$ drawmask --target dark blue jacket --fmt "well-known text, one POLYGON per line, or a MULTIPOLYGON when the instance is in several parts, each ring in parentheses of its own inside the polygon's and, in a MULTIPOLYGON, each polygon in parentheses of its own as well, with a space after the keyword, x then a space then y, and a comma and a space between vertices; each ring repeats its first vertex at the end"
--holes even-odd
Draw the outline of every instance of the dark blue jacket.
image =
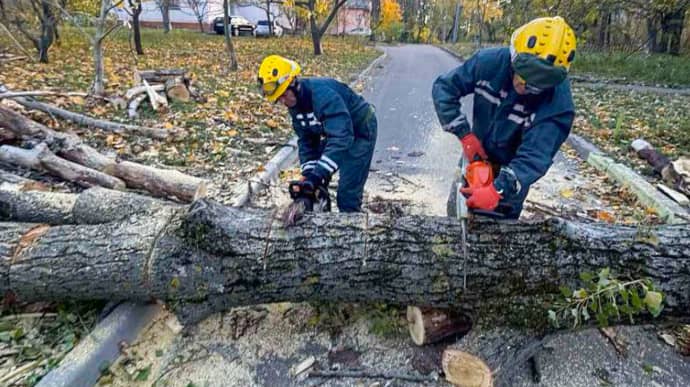
MULTIPOLYGON (((508 199, 526 189, 547 172, 556 153, 569 134, 574 118, 574 107, 568 80, 539 95, 520 96, 515 92, 512 82, 513 75, 509 47, 480 50, 462 65, 446 74, 439 76, 434 83, 432 94, 437 114, 441 124, 445 126, 454 121, 461 114, 459 97, 474 93, 473 120, 472 132, 480 139, 491 161, 496 162, 505 167, 518 180, 514 192, 504 192, 504 199, 508 199)), ((505 173, 503 168, 499 177, 505 173)))
POLYGON ((356 138, 365 137, 370 135, 366 129, 366 123, 373 113, 372 108, 361 96, 354 92, 346 85, 332 78, 300 78, 297 92, 298 104, 289 110, 292 120, 293 128, 298 136, 299 156, 303 174, 308 173, 314 173, 320 178, 328 178, 339 169, 340 164, 347 161, 347 155, 349 150, 356 138))

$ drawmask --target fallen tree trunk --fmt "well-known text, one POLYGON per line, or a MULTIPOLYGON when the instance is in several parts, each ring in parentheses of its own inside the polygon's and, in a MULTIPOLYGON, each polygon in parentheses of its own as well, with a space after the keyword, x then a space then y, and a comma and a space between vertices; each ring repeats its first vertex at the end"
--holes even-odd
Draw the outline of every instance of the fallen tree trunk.
POLYGON ((6 145, 0 146, 0 161, 6 163, 34 169, 39 171, 46 172, 84 187, 100 186, 120 190, 125 189, 125 184, 122 180, 110 175, 58 157, 49 149, 44 142, 31 149, 24 149, 6 145))
POLYGON ((463 289, 462 257, 459 243, 460 225, 451 218, 408 216, 393 218, 363 214, 327 214, 309 217, 299 226, 283 230, 274 211, 234 209, 202 199, 188 208, 166 209, 106 224, 54 226, 33 234, 34 223, 0 223, 0 239, 6 250, 0 264, 0 292, 11 291, 22 300, 99 299, 167 300, 183 322, 197 321, 212 313, 240 305, 311 300, 346 302, 368 301, 404 305, 420 305, 457 309, 477 319, 492 318, 495 324, 534 324, 545 320, 545 302, 559 293, 558 285, 576 286, 579 273, 607 267, 622 278, 649 277, 665 296, 663 317, 687 316, 690 308, 690 229, 685 225, 659 226, 641 230, 630 227, 570 222, 558 218, 529 224, 483 223, 469 234, 467 289, 463 289))
POLYGON ((81 114, 73 112, 45 103, 19 97, 14 99, 17 103, 28 108, 42 111, 75 123, 78 125, 97 128, 116 133, 125 133, 143 136, 155 139, 165 139, 172 136, 177 135, 176 131, 163 129, 145 127, 103 120, 94 118, 81 114))
POLYGON ((0 105, 0 128, 5 128, 11 131, 21 138, 27 141, 44 141, 54 149, 59 156, 84 166, 116 177, 124 181, 129 188, 146 190, 155 196, 164 197, 175 197, 181 200, 188 202, 206 195, 206 182, 202 179, 173 170, 160 169, 126 161, 120 161, 102 154, 95 149, 82 142, 78 136, 69 133, 57 132, 0 105))

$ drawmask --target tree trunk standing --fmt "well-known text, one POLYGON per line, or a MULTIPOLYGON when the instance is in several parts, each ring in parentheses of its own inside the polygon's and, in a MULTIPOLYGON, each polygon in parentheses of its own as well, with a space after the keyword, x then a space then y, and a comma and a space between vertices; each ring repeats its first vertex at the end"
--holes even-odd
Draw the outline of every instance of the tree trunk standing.
POLYGON ((657 43, 658 39, 658 33, 657 18, 655 14, 646 18, 647 34, 647 53, 654 53, 658 52, 658 47, 657 43))
POLYGON ((666 53, 674 55, 680 55, 681 37, 683 30, 685 15, 687 7, 681 7, 664 15, 664 16, 661 22, 661 30, 662 34, 661 41, 661 47, 666 53))
POLYGON ((370 41, 376 41, 376 32, 379 27, 380 23, 381 4, 381 0, 372 0, 372 7, 370 19, 370 28, 371 32, 370 37, 370 41))
POLYGON ((453 22, 452 37, 451 39, 452 43, 457 43, 458 37, 459 22, 462 14, 462 5, 459 1, 456 5, 455 9, 455 13, 453 22))
POLYGON ((224 34, 226 46, 226 49, 229 55, 230 62, 228 67, 229 71, 238 71, 238 64, 233 44, 231 37, 231 25, 229 17, 229 0, 223 0, 224 26, 224 34))
POLYGON ((271 10, 270 12, 271 2, 273 0, 266 0, 266 19, 268 23, 269 34, 269 38, 273 36, 273 24, 271 16, 271 10))
POLYGON ((135 48, 137 55, 144 55, 144 53, 141 38, 141 33, 140 16, 142 12, 142 2, 139 0, 128 0, 132 15, 133 32, 134 42, 135 48))
MULTIPOLYGON (((128 216, 123 220, 94 225, 53 226, 29 233, 36 224, 0 223, 0 239, 7 250, 0 265, 0 292, 11 291, 21 300, 106 299, 147 300, 151 298, 166 300, 184 322, 197 321, 213 313, 236 306, 286 301, 381 302, 400 305, 420 305, 453 309, 494 325, 509 324, 539 326, 545 324, 547 302, 559 293, 559 284, 576 288, 581 272, 596 272, 605 266, 621 278, 650 278, 664 295, 663 318, 687 317, 690 312, 690 229, 685 225, 661 226, 642 231, 635 228, 602 224, 579 223, 556 219, 527 224, 483 223, 468 235, 470 245, 467 268, 468 288, 463 289, 463 259, 459 242, 460 224, 453 218, 412 216, 392 217, 361 214, 332 214, 306 217, 298 226, 285 229, 272 211, 230 208, 202 199, 189 207, 149 210, 146 216, 128 216)), ((102 208, 81 213, 107 213, 102 208)), ((104 206, 105 199, 89 201, 104 206)))
POLYGON ((55 17, 50 2, 47 0, 41 0, 41 31, 38 48, 39 52, 39 62, 44 63, 48 63, 48 51, 54 40, 56 31, 55 30, 55 17))
POLYGON ((169 33, 172 29, 170 18, 170 0, 157 0, 159 8, 161 12, 164 33, 169 33))
POLYGON ((313 45, 314 55, 322 55, 321 36, 320 31, 314 13, 312 12, 309 17, 310 24, 310 28, 312 40, 313 45))

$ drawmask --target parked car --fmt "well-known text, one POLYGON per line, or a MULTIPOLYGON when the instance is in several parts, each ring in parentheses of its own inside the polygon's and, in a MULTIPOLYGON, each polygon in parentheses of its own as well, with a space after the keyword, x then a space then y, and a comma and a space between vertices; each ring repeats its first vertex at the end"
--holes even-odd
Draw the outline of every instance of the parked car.
MULTIPOLYGON (((255 30, 255 34, 257 37, 262 36, 269 37, 269 24, 268 20, 259 20, 255 30)), ((283 28, 278 25, 273 21, 273 36, 280 37, 283 35, 283 28)))
MULTIPOLYGON (((233 36, 248 35, 254 35, 255 29, 256 27, 249 21, 245 18, 241 16, 236 16, 232 15, 234 16, 229 16, 231 28, 231 33, 233 36)), ((219 16, 214 19, 213 26, 213 30, 218 34, 224 34, 224 29, 223 16, 219 16)))
POLYGON ((368 36, 371 35, 371 29, 367 28, 358 27, 353 29, 347 34, 352 35, 368 36))

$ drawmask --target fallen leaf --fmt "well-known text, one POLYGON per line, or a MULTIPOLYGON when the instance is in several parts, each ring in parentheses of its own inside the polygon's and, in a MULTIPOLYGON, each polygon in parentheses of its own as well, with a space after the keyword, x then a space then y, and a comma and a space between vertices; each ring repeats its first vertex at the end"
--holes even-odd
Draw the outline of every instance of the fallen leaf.
POLYGON ((274 129, 278 127, 279 125, 275 120, 271 119, 270 119, 266 121, 266 125, 270 128, 274 129))
POLYGON ((573 190, 566 188, 565 188, 560 191, 560 195, 564 198, 569 199, 573 197, 574 195, 574 194, 573 190))
POLYGON ((604 210, 598 210, 596 216, 597 219, 608 223, 612 223, 615 221, 615 217, 609 212, 604 210))
POLYGON ((167 122, 164 124, 164 128, 167 129, 171 129, 173 128, 173 124, 169 122, 167 122))

